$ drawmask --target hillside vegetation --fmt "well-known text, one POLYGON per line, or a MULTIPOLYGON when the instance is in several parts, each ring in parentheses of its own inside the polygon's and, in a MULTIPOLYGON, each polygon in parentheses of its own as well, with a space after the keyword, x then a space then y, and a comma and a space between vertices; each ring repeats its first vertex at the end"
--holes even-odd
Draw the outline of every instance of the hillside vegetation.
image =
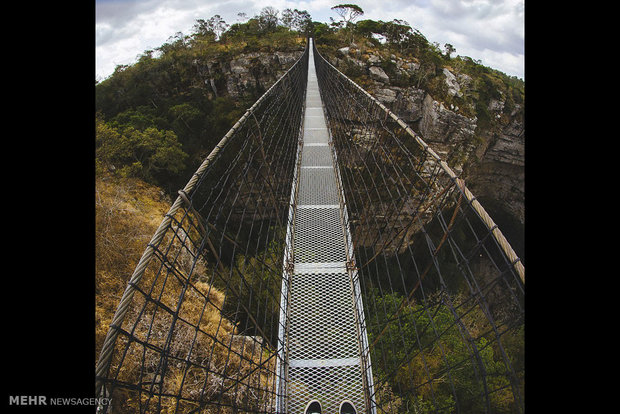
MULTIPOLYGON (((338 56, 338 49, 351 46, 363 62, 367 61, 371 55, 380 57, 379 65, 389 77, 391 85, 403 87, 412 86, 425 90, 446 105, 462 108, 460 112, 466 116, 476 116, 480 121, 487 122, 482 127, 488 127, 492 121, 487 108, 492 99, 505 99, 507 113, 524 102, 524 81, 514 76, 509 76, 497 70, 485 66, 470 57, 457 55, 452 57, 457 50, 451 45, 446 43, 442 48, 438 43, 429 41, 423 34, 402 20, 384 21, 363 20, 345 27, 322 23, 314 26, 315 39, 320 52, 329 57, 338 56), (445 80, 444 68, 460 76, 466 75, 469 81, 463 95, 450 94, 445 80), (397 71, 397 60, 404 60, 415 64, 416 71, 397 71)), ((362 86, 369 83, 370 77, 354 64, 343 66, 343 72, 362 86)))
POLYGON ((97 177, 95 198, 96 224, 96 325, 97 355, 103 341, 117 305, 126 286, 127 280, 132 273, 143 251, 170 205, 169 200, 163 196, 160 189, 139 179, 133 178, 118 179, 108 175, 97 177))
MULTIPOLYGON (((430 42, 417 30, 401 19, 388 22, 368 20, 355 21, 353 16, 342 14, 342 20, 330 24, 313 21, 307 12, 287 9, 281 12, 269 7, 246 22, 229 25, 217 15, 207 20, 198 19, 190 35, 178 33, 157 49, 144 51, 135 64, 118 66, 112 76, 96 85, 97 135, 97 172, 109 171, 116 175, 138 177, 163 188, 172 195, 181 187, 212 148, 251 104, 277 79, 269 61, 258 58, 263 55, 271 56, 276 52, 302 52, 307 35, 312 35, 321 53, 331 61, 340 48, 352 46, 363 61, 371 55, 382 56, 380 66, 390 77, 390 84, 396 86, 413 86, 425 90, 446 106, 457 107, 460 114, 477 117, 477 129, 494 129, 507 122, 507 115, 493 116, 488 109, 492 99, 501 99, 504 103, 502 114, 509 114, 517 108, 521 111, 524 100, 524 82, 482 65, 471 58, 457 55, 451 45, 445 44, 443 52, 437 43, 430 42), (230 62, 240 56, 248 56, 246 68, 255 81, 246 85, 242 94, 230 95, 230 62), (444 68, 469 78, 463 94, 450 94, 446 86, 444 68), (418 69, 409 73, 395 70, 398 58, 414 63, 418 69)), ((358 66, 349 64, 338 68, 362 86, 368 85, 370 78, 358 66)))
MULTIPOLYGON (((313 21, 307 12, 287 9, 280 14, 274 8, 265 8, 262 12, 243 23, 228 25, 219 16, 197 21, 192 34, 178 33, 157 49, 144 51, 135 64, 118 66, 112 76, 96 85, 96 257, 96 356, 99 351, 123 291, 143 251, 170 205, 172 199, 216 144, 244 112, 292 63, 290 56, 299 56, 304 48, 307 35, 313 35, 320 52, 331 61, 341 56, 339 50, 347 46, 364 62, 372 56, 381 56, 381 67, 390 78, 390 85, 423 89, 446 106, 458 107, 458 114, 477 119, 477 136, 501 128, 509 122, 509 114, 523 111, 525 82, 482 65, 471 58, 456 55, 451 45, 440 46, 427 40, 421 33, 404 21, 396 20, 389 22, 366 20, 355 21, 357 16, 342 14, 342 19, 331 24, 313 21), (446 86, 444 68, 470 79, 460 94, 452 94, 446 86), (240 78, 232 79, 231 60, 247 62, 241 93, 231 93, 231 88, 240 78), (398 70, 396 63, 399 59, 416 64, 417 69, 408 74, 398 70), (499 117, 488 109, 499 98, 505 104, 499 117), (270 59, 277 54, 283 58, 276 62, 270 59)), ((490 374, 507 390, 491 397, 493 413, 511 412, 513 403, 501 367, 499 350, 486 345, 483 338, 478 345, 485 350, 483 358, 493 370, 490 374)), ((506 351, 516 366, 523 365, 523 340, 521 331, 510 337, 506 351)), ((430 403, 405 395, 386 395, 381 397, 416 408, 417 412, 433 412, 430 403)), ((340 70, 364 87, 371 83, 370 75, 344 59, 340 70)), ((473 377, 464 371, 457 379, 458 395, 479 393, 473 377)), ((223 293, 200 281, 200 289, 214 296, 213 301, 223 307, 223 293)), ((431 346, 426 357, 440 369, 439 349, 431 346)), ((449 347, 456 359, 467 351, 458 347, 456 331, 449 347)), ((409 370, 393 380, 394 389, 411 381, 409 370)), ((472 314, 469 323, 483 333, 483 315, 472 314)), ((227 321, 217 335, 232 335, 236 333, 234 323, 227 321)), ((435 391, 437 400, 449 399, 452 392, 447 386, 435 391)), ((382 300, 397 303, 400 298, 385 295, 382 300)), ((411 360, 413 372, 422 361, 411 360)), ((418 304, 406 310, 416 315, 418 304)), ((218 321, 222 315, 214 313, 211 318, 218 321)), ((431 391, 424 389, 421 396, 426 397, 431 391)))
MULTIPOLYGON (((249 70, 257 81, 245 88, 241 96, 231 96, 227 90, 227 79, 220 67, 242 54, 258 53, 272 56, 274 52, 302 51, 305 45, 305 34, 285 27, 274 25, 268 16, 258 16, 243 24, 234 24, 216 38, 218 27, 224 27, 222 22, 214 23, 213 18, 206 22, 199 19, 195 27, 196 32, 190 35, 177 34, 156 50, 146 50, 132 66, 118 66, 112 76, 96 85, 97 133, 97 173, 111 172, 115 175, 137 177, 163 188, 172 195, 182 187, 203 159, 243 113, 271 85, 260 81, 271 68, 256 58, 250 59, 249 70)), ((275 74, 269 80, 276 80, 275 74)))
MULTIPOLYGON (((169 207, 170 201, 160 189, 137 178, 121 178, 104 175, 96 179, 96 333, 96 355, 98 356, 126 284, 146 246, 169 207)), ((190 352, 196 361, 209 361, 211 373, 208 378, 205 370, 194 366, 186 373, 182 368, 174 367, 166 371, 164 392, 175 394, 183 387, 183 395, 196 399, 203 391, 203 385, 207 384, 205 399, 217 396, 219 378, 235 375, 249 375, 253 384, 267 383, 268 379, 262 371, 254 373, 247 361, 260 362, 261 355, 253 347, 234 339, 240 332, 234 323, 222 316, 226 295, 219 289, 203 281, 194 281, 193 288, 186 293, 183 301, 182 316, 186 323, 177 325, 173 343, 169 351, 172 356, 184 357, 190 352), (197 333, 190 324, 202 330, 195 345, 192 340, 197 333)), ((143 320, 134 327, 133 335, 138 338, 150 337, 151 344, 164 343, 171 323, 171 316, 162 311, 155 315, 155 308, 144 306, 144 300, 140 295, 132 301, 126 320, 143 320), (143 321, 153 319, 152 327, 143 321)), ((158 354, 145 353, 140 348, 130 345, 123 364, 123 378, 133 383, 155 381, 154 373, 159 363, 158 354)), ((140 403, 133 393, 123 390, 116 390, 113 399, 113 411, 129 413, 139 412, 140 403)), ((168 287, 164 289, 160 282, 161 296, 157 299, 172 306, 179 300, 177 290, 168 287)), ((243 399, 249 391, 246 387, 240 386, 222 397, 225 399, 243 399)), ((177 400, 165 398, 162 402, 162 413, 175 412, 177 400)), ((126 339, 121 336, 116 343, 121 347, 125 344, 126 339)), ((143 278, 153 278, 153 273, 147 270, 143 278)), ((182 405, 182 409, 196 408, 192 404, 182 405)), ((112 370, 118 369, 117 361, 112 361, 112 370)), ((147 396, 142 395, 143 403, 147 396)))

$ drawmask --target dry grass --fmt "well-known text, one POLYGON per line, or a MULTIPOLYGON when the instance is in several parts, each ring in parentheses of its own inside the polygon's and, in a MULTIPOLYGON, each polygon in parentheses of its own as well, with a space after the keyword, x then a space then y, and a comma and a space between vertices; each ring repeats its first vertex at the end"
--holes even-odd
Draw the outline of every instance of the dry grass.
POLYGON ((157 228, 170 203, 162 195, 159 189, 136 179, 115 179, 108 177, 97 178, 95 199, 96 213, 96 355, 98 355, 113 315, 127 282, 152 235, 157 228))
MULTIPOLYGON (((235 324, 221 314, 227 296, 209 284, 198 281, 213 270, 202 259, 193 264, 193 283, 188 284, 185 277, 192 264, 191 246, 184 244, 178 236, 180 230, 176 229, 177 239, 168 234, 165 243, 171 246, 170 257, 176 257, 173 271, 161 272, 159 260, 152 260, 140 282, 140 289, 151 294, 136 293, 122 327, 131 334, 131 339, 123 333, 118 337, 110 371, 118 380, 140 387, 142 392, 117 388, 113 395, 113 412, 146 412, 182 412, 197 406, 196 401, 265 410, 270 401, 263 390, 273 388, 274 358, 269 359, 273 352, 261 344, 263 340, 240 335, 235 324)), ((97 228, 96 255, 96 358, 127 282, 152 235, 169 208, 170 202, 162 197, 159 189, 134 179, 108 179, 98 179, 96 187, 96 224, 97 228)), ((202 412, 228 412, 215 405, 202 412)))

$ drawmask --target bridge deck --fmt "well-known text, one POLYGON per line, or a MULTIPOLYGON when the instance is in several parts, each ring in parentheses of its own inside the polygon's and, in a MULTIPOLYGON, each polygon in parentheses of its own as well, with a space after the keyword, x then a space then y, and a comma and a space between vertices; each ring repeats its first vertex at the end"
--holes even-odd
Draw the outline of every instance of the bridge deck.
POLYGON ((301 413, 309 400, 318 399, 323 407, 323 412, 337 412, 341 401, 347 399, 354 403, 360 413, 365 412, 364 384, 360 340, 365 341, 365 329, 357 324, 356 307, 359 315, 361 305, 355 273, 347 271, 346 264, 352 254, 347 248, 348 229, 343 220, 346 213, 334 159, 315 70, 312 47, 310 48, 309 65, 302 147, 293 224, 289 231, 292 236, 294 270, 290 272, 288 322, 288 328, 286 344, 288 368, 286 387, 287 412, 292 414, 301 413))

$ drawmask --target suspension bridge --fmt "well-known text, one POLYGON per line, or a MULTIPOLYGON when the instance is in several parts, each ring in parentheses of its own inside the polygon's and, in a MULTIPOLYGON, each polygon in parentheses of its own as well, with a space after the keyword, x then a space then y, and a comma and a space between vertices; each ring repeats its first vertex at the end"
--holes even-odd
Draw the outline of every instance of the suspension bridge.
POLYGON ((302 413, 309 400, 319 400, 325 413, 336 413, 341 402, 349 399, 360 413, 520 413, 524 411, 523 333, 525 270, 504 235, 465 184, 439 156, 406 123, 325 60, 310 39, 302 56, 237 122, 202 163, 175 200, 145 250, 121 298, 96 364, 96 395, 111 398, 112 404, 98 407, 100 413, 302 413))

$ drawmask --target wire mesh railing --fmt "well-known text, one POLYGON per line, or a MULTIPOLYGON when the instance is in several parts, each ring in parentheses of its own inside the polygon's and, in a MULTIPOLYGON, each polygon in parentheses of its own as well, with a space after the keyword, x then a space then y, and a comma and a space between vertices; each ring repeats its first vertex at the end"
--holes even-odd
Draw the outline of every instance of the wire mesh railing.
POLYGON ((224 137, 181 191, 153 237, 129 281, 105 339, 97 366, 97 394, 111 398, 112 406, 99 407, 102 412, 140 413, 179 412, 274 412, 277 377, 276 369, 283 260, 291 189, 302 121, 308 60, 308 49, 299 60, 252 106, 224 137))
POLYGON ((355 265, 361 285, 360 298, 364 305, 364 319, 369 337, 368 351, 372 362, 374 389, 370 398, 378 412, 410 413, 516 413, 524 410, 524 358, 523 354, 524 316, 524 267, 500 231, 462 181, 414 131, 382 104, 337 70, 316 51, 315 62, 319 84, 338 161, 356 259, 355 265))
MULTIPOLYGON (((333 149, 338 186, 346 201, 345 221, 347 246, 353 246, 355 261, 346 265, 355 282, 356 321, 365 327, 367 336, 360 354, 366 374, 366 405, 370 411, 380 413, 521 413, 524 408, 524 268, 505 238, 459 177, 404 122, 332 66, 314 48, 314 62, 333 149)), ((284 275, 289 273, 291 211, 293 182, 300 182, 298 159, 303 129, 309 49, 243 116, 214 149, 179 194, 143 254, 120 301, 100 353, 96 371, 97 395, 111 398, 111 405, 98 407, 102 413, 286 413, 286 393, 299 386, 287 389, 286 337, 290 296, 284 275)))

